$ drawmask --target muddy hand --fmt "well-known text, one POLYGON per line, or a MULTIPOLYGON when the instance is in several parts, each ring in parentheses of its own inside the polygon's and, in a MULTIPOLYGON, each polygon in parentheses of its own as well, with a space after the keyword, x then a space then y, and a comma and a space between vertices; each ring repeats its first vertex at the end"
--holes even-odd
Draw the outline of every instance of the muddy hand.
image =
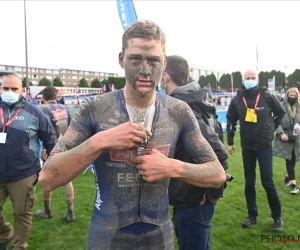
POLYGON ((144 150, 140 156, 137 156, 135 160, 136 166, 138 170, 139 175, 145 180, 149 182, 151 182, 161 180, 169 177, 170 175, 170 165, 171 165, 169 161, 170 159, 155 149, 151 149, 153 150, 144 150))
POLYGON ((101 133, 101 137, 100 137, 106 144, 106 149, 111 150, 118 150, 127 149, 135 147, 142 145, 147 138, 148 137, 152 135, 150 131, 149 131, 145 128, 137 124, 129 122, 120 125, 102 132, 101 133))

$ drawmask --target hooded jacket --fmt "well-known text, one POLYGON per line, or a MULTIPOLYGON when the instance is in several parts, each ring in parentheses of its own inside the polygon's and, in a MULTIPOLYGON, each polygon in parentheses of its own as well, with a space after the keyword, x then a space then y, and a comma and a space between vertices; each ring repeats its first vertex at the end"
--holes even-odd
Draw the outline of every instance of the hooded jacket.
POLYGON ((288 96, 290 92, 287 92, 285 95, 281 104, 286 111, 286 113, 277 129, 277 133, 275 135, 274 146, 273 151, 273 155, 284 159, 290 160, 292 159, 292 155, 294 152, 295 156, 295 161, 298 162, 300 161, 300 137, 299 135, 297 136, 295 141, 294 142, 288 141, 282 141, 281 138, 281 134, 285 132, 286 131, 291 131, 296 123, 300 124, 300 107, 299 102, 295 103, 296 109, 296 114, 295 118, 293 118, 290 111, 288 107, 288 96))
MULTIPOLYGON (((40 145, 39 140, 43 141, 43 145, 46 149, 48 156, 55 145, 56 139, 54 130, 50 122, 43 112, 33 105, 28 102, 22 96, 22 99, 9 107, 4 101, 0 101, 0 107, 2 107, 4 115, 4 123, 14 116, 17 110, 21 108, 20 112, 14 121, 4 130, 7 135, 6 142, 0 144, 0 183, 16 181, 30 176, 40 171, 39 151, 40 145)), ((3 125, 0 120, 0 131, 3 132, 3 125)))
POLYGON ((268 93, 266 88, 259 85, 247 91, 243 85, 231 102, 227 114, 227 133, 228 145, 234 145, 234 134, 236 130, 237 121, 239 121, 240 128, 241 146, 244 148, 256 150, 266 148, 272 146, 272 142, 274 138, 274 134, 275 130, 279 125, 285 113, 285 111, 276 97, 269 92, 268 93), (254 109, 258 94, 260 92, 260 97, 255 112, 257 116, 257 122, 255 123, 245 121, 247 109, 243 100, 243 96, 245 98, 248 108, 254 109))
MULTIPOLYGON (((217 119, 215 104, 211 101, 211 90, 209 84, 201 89, 197 81, 193 80, 193 81, 184 86, 178 87, 171 93, 172 97, 179 99, 185 102, 190 106, 196 117, 202 134, 214 150, 217 156, 219 161, 225 170, 228 168, 228 155, 222 141, 223 139, 223 134, 221 126, 217 119)), ((169 186, 169 201, 171 206, 178 207, 188 207, 199 204, 205 194, 208 199, 219 198, 223 196, 224 185, 218 189, 206 188, 202 188, 194 186, 176 179, 171 179, 169 186)), ((182 161, 190 163, 194 163, 193 159, 189 156, 181 141, 179 140, 176 146, 175 158, 182 161)))

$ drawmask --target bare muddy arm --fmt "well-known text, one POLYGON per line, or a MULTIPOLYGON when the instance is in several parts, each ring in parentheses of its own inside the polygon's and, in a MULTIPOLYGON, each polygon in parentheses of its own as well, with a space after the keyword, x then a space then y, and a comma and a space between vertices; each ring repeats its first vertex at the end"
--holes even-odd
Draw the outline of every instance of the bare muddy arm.
POLYGON ((183 163, 185 162, 177 161, 174 165, 173 173, 171 177, 175 178, 193 185, 205 188, 218 188, 224 184, 226 180, 226 175, 224 170, 222 166, 216 158, 215 160, 201 164, 183 163))
POLYGON ((146 139, 150 133, 140 126, 136 124, 131 124, 128 122, 115 127, 98 133, 71 149, 64 152, 59 152, 59 149, 63 149, 65 144, 66 144, 70 141, 67 140, 70 135, 75 133, 70 126, 64 138, 59 141, 51 156, 47 160, 40 174, 39 181, 46 191, 51 191, 60 186, 66 185, 81 173, 87 166, 93 162, 106 150, 118 150, 136 147, 142 143, 141 137, 142 138, 146 139), (134 130, 131 129, 131 125, 134 130))
POLYGON ((142 176, 145 181, 151 182, 161 180, 165 178, 175 178, 193 185, 205 188, 218 188, 225 183, 226 179, 226 175, 224 170, 222 166, 216 158, 206 162, 202 164, 197 164, 187 163, 174 159, 168 158, 160 152, 155 149, 149 151, 143 155, 137 157, 135 161, 137 165, 138 172, 142 176))
POLYGON ((68 151, 64 152, 58 152, 50 156, 45 163, 39 177, 39 181, 43 187, 47 191, 51 191, 60 186, 62 186, 73 180, 75 178, 91 163, 105 150, 105 146, 101 137, 101 133, 98 133, 78 146, 68 151))

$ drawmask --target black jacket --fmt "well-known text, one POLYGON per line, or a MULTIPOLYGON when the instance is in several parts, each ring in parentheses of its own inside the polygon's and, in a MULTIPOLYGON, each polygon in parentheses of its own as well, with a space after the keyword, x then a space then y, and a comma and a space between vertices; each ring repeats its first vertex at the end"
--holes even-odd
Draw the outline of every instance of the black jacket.
POLYGON ((266 87, 257 86, 247 91, 243 86, 232 100, 227 113, 227 133, 228 145, 233 145, 237 122, 239 120, 241 142, 241 146, 244 148, 257 150, 272 146, 272 142, 274 138, 274 132, 279 125, 285 113, 285 111, 276 97, 267 91, 266 87), (246 113, 246 107, 242 98, 244 96, 246 100, 248 108, 254 109, 257 96, 260 91, 261 95, 255 112, 257 116, 257 123, 247 122, 245 121, 246 113))
MULTIPOLYGON (((172 97, 186 102, 192 109, 198 121, 202 134, 212 147, 224 169, 228 169, 228 155, 224 146, 224 145, 220 139, 223 139, 222 129, 217 119, 215 104, 211 101, 211 92, 209 84, 201 89, 199 85, 196 81, 194 81, 184 86, 176 88, 171 94, 172 97)), ((223 196, 224 185, 217 189, 208 188, 210 189, 197 187, 175 179, 171 179, 169 187, 169 204, 175 207, 188 207, 199 204, 205 194, 208 199, 213 198, 219 198, 223 196)), ((176 146, 175 158, 182 161, 190 163, 194 163, 193 159, 188 154, 179 140, 176 146)))

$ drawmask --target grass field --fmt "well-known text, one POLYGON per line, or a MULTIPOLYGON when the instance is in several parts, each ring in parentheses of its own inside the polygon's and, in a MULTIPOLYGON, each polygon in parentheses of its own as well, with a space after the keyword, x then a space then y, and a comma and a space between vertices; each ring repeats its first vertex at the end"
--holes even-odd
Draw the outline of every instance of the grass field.
MULTIPOLYGON (((212 249, 217 250, 233 250, 268 249, 277 250, 281 249, 290 250, 300 249, 300 243, 273 243, 269 244, 261 237, 273 237, 277 235, 292 235, 297 241, 300 234, 300 225, 299 208, 300 194, 293 196, 289 194, 289 188, 282 186, 285 170, 284 160, 278 158, 274 158, 274 179, 282 204, 282 209, 284 224, 284 231, 280 233, 273 233, 271 229, 273 221, 270 216, 270 210, 268 206, 266 195, 261 185, 259 174, 257 176, 257 202, 259 209, 259 223, 250 229, 242 229, 241 222, 247 217, 244 195, 244 180, 243 176, 241 152, 239 146, 239 135, 237 135, 235 143, 236 147, 236 154, 234 157, 230 156, 230 169, 227 171, 232 174, 235 178, 233 182, 229 183, 225 193, 224 199, 217 204, 215 215, 213 219, 213 226, 211 240, 212 249)), ((29 242, 29 249, 36 250, 84 250, 86 245, 89 225, 92 211, 95 192, 93 175, 90 171, 86 176, 82 175, 75 179, 74 184, 76 198, 75 202, 76 222, 71 224, 66 223, 61 219, 66 210, 66 205, 63 188, 59 188, 53 193, 52 204, 53 218, 45 220, 33 218, 33 226, 31 236, 29 242)), ((37 201, 33 211, 43 208, 43 202, 40 184, 37 184, 37 201)), ((7 220, 13 222, 12 209, 9 200, 4 206, 4 210, 7 220)))

